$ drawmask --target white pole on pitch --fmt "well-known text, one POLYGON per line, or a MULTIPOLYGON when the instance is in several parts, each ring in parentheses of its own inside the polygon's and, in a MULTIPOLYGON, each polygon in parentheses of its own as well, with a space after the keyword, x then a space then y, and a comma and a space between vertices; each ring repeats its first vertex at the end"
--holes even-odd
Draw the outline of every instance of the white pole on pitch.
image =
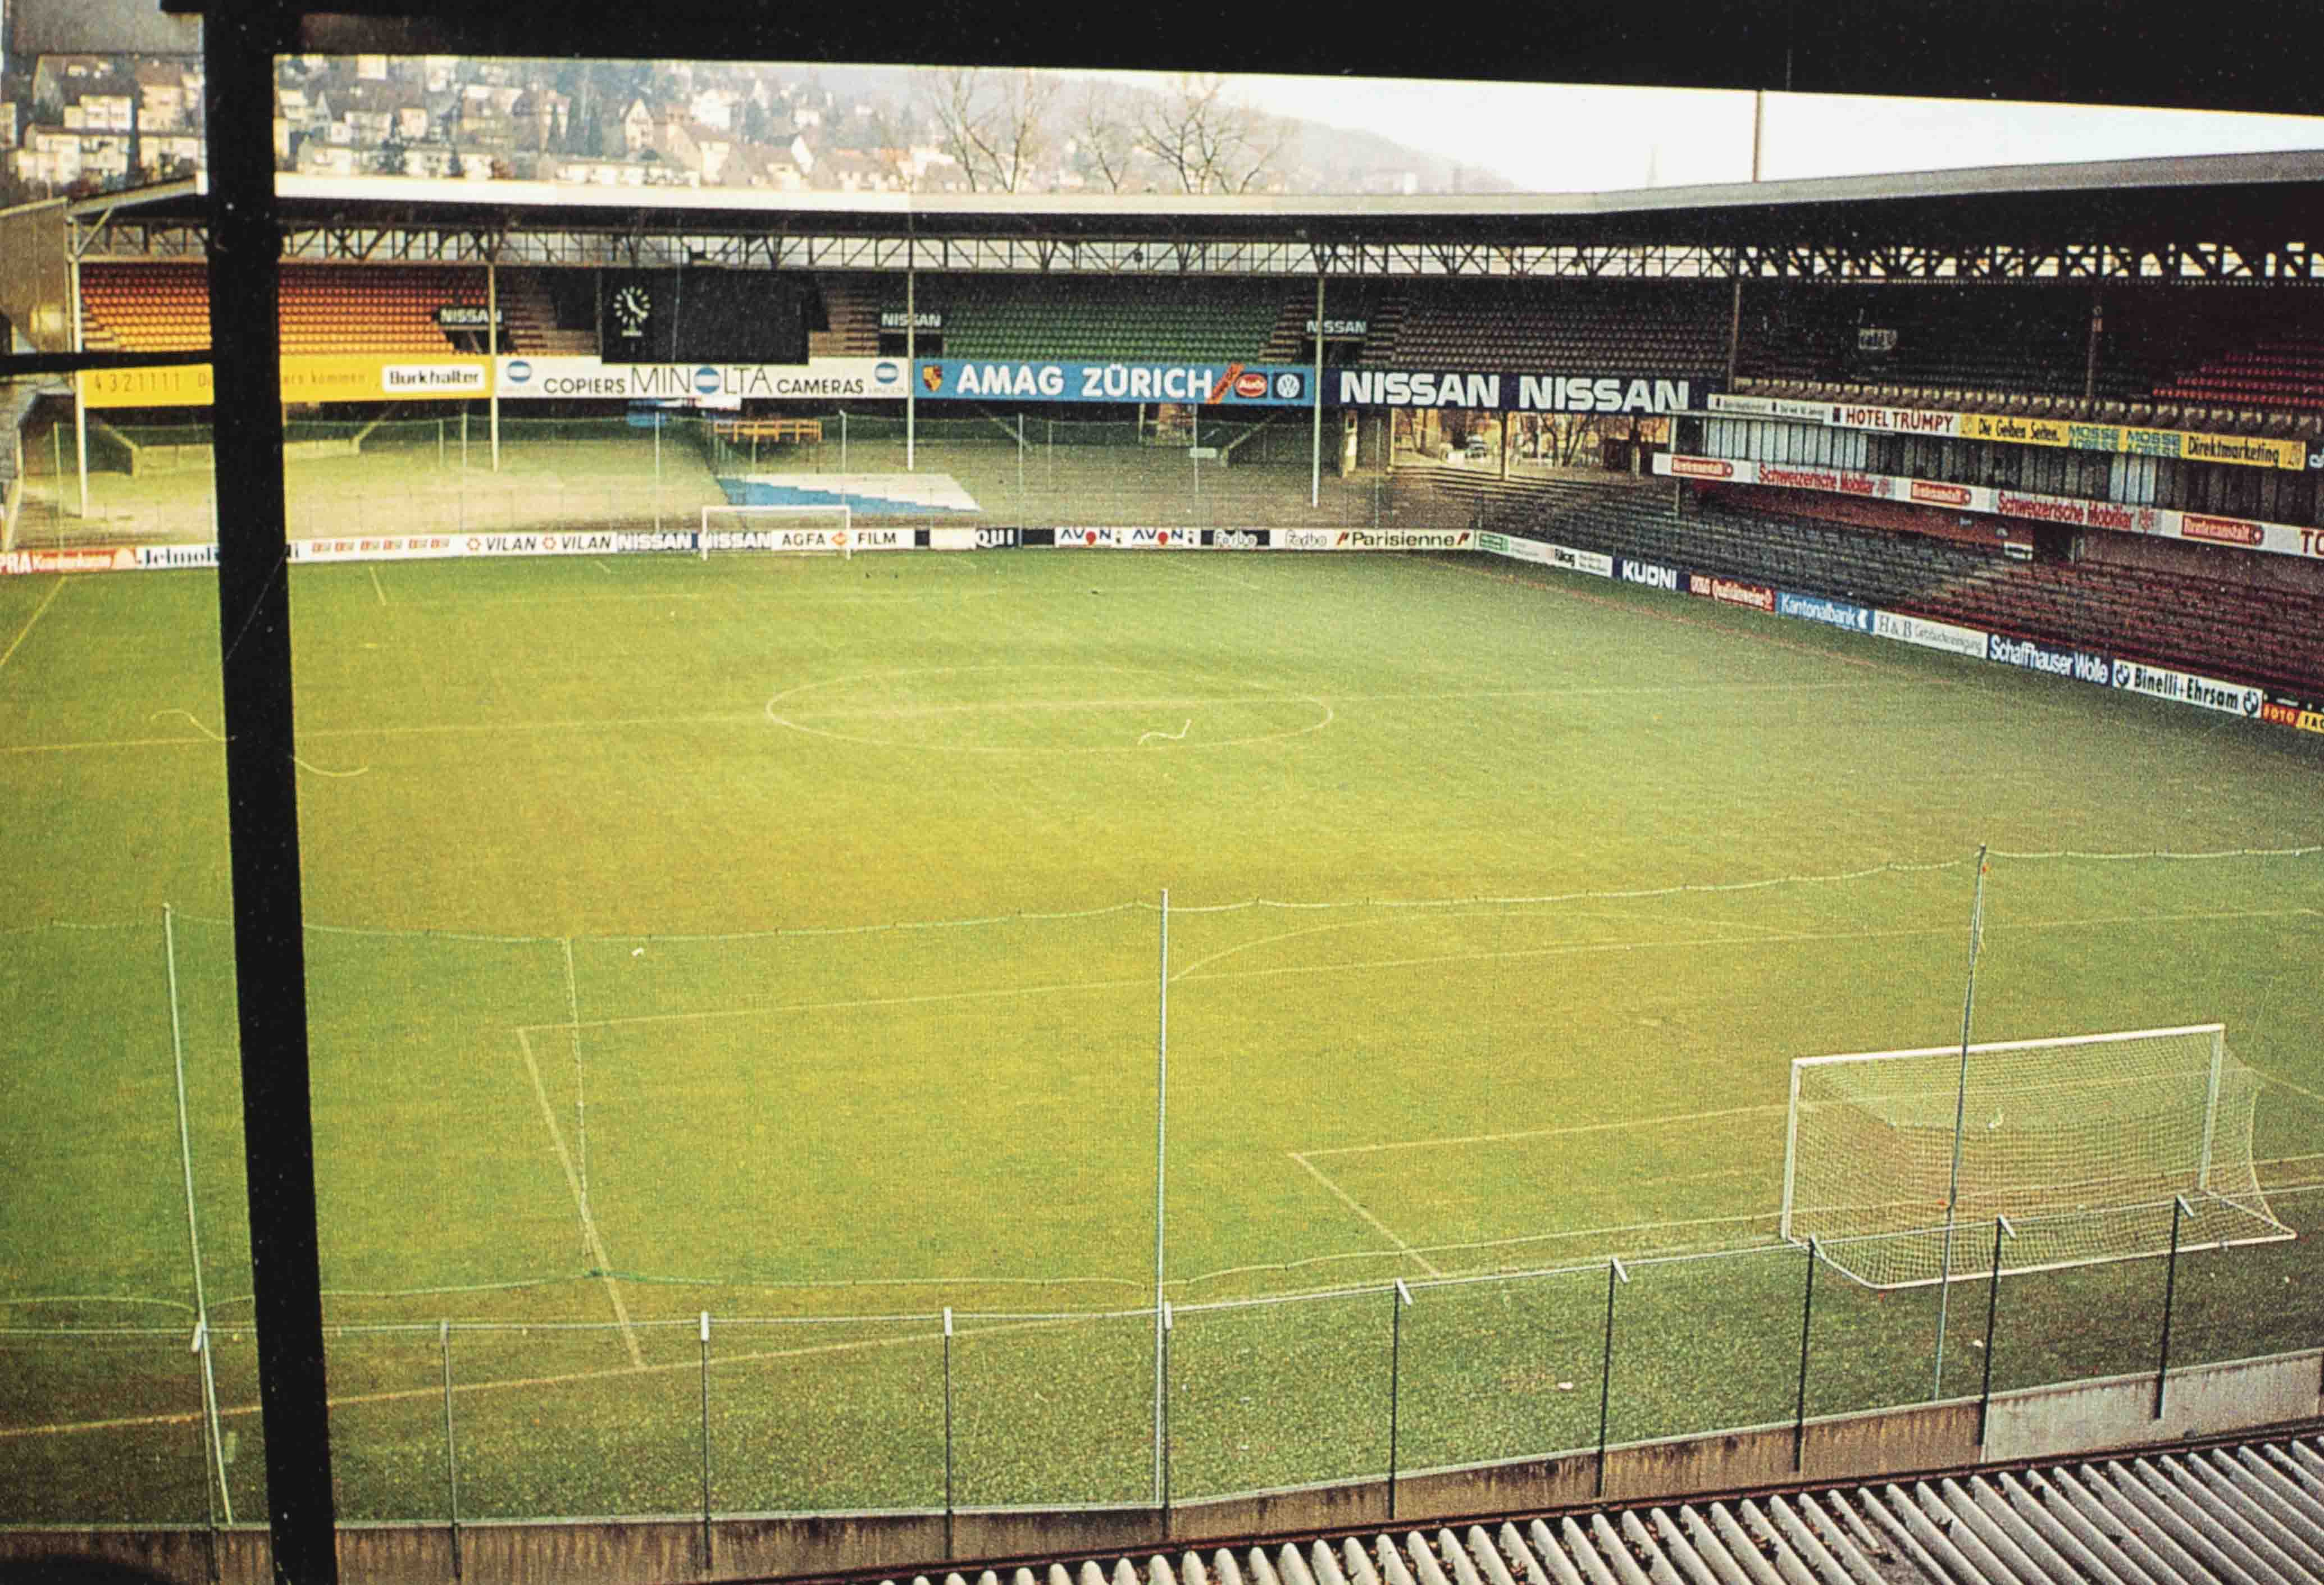
POLYGON ((567 1000, 572 1056, 576 1074, 576 1097, 577 1175, 584 1253, 588 1251, 588 1231, 591 1222, 589 1203, 583 1055, 577 1009, 577 996, 571 940, 569 936, 560 939, 567 1000))
MULTIPOLYGON (((1980 844, 1972 913, 1959 1074, 1957 1083, 1955 1127, 1941 1259, 1940 1306, 1936 1343, 1932 1398, 1941 1398, 1950 1289, 1950 1261, 1957 1214, 1964 1133, 1966 1096, 1977 964, 1981 941, 1984 880, 1987 867, 1987 844, 1980 844)), ((1997 1284, 2000 1273, 1997 1270, 1992 1279, 1997 1284)))
MULTIPOLYGON (((88 435, 85 373, 76 372, 72 381, 77 456, 78 505, 78 515, 85 519, 88 514, 88 435)), ((69 281, 70 302, 70 350, 77 355, 84 351, 80 262, 85 242, 76 242, 69 250, 69 281)), ((57 495, 60 503, 64 486, 60 477, 57 495)))
POLYGON ((908 473, 915 471, 916 392, 918 381, 916 334, 916 272, 908 264, 906 272, 907 300, 906 310, 906 357, 907 447, 906 468, 908 473))
POLYGON ((1320 469, 1323 414, 1323 364, 1325 282, 1320 268, 1316 283, 1313 407, 1313 422, 1311 440, 1311 508, 1317 507, 1320 500, 1320 469))
POLYGON ((499 356, 496 262, 488 255, 486 268, 487 302, 487 358, 492 468, 497 474, 500 465, 500 407, 497 375, 499 356))
POLYGON ((1153 1494, 1157 1506, 1162 1501, 1164 1473, 1164 1306, 1166 1205, 1168 944, 1168 895, 1167 888, 1160 892, 1158 963, 1156 1212, 1155 1220, 1153 1494))
POLYGON ((201 1359, 206 1417, 209 1427, 210 1453, 227 1525, 234 1522, 219 1433, 216 1396, 190 1156, 189 1127, 174 937, 173 908, 164 904, 165 945, 178 1116, 189 1240, 197 1306, 197 1329, 194 1345, 201 1359))

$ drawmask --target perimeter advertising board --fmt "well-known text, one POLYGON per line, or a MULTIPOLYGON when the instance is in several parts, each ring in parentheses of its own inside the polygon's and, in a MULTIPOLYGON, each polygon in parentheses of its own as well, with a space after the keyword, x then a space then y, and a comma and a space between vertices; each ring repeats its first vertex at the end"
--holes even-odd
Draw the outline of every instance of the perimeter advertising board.
POLYGON ((1654 473, 1664 476, 1812 491, 2078 527, 2228 546, 2277 555, 2324 558, 2324 529, 2232 519, 2174 509, 2131 505, 2084 498, 2047 496, 2005 488, 1860 473, 1837 468, 1659 453, 1653 459, 1654 473))
MULTIPOLYGON (((281 359, 281 391, 284 402, 306 403, 466 400, 490 395, 493 382, 489 359, 480 358, 432 358, 405 355, 292 355, 281 359)), ((207 364, 168 367, 85 371, 78 375, 84 404, 92 409, 209 406, 213 399, 213 373, 207 364)))
POLYGON ((804 364, 608 364, 595 355, 575 356, 511 356, 499 359, 499 396, 507 401, 593 400, 649 401, 728 408, 742 401, 902 400, 906 393, 905 362, 899 358, 816 358, 804 364))
POLYGON ((1771 419, 1886 433, 1922 435, 2301 471, 2316 465, 2305 441, 2177 430, 2019 415, 1977 414, 1923 409, 1715 394, 1708 399, 1708 409, 1717 416, 1771 419))
POLYGON ((1670 378, 1591 372, 1519 372, 1478 373, 1403 369, 1341 369, 1326 373, 1327 402, 1339 407, 1429 408, 1581 414, 1667 414, 1688 410, 1709 393, 1712 382, 1707 377, 1670 378))
POLYGON ((918 361, 918 396, 925 399, 1092 403, 1164 402, 1235 406, 1296 406, 1312 401, 1312 372, 1299 367, 1192 360, 1186 362, 1004 361, 945 358, 918 361))

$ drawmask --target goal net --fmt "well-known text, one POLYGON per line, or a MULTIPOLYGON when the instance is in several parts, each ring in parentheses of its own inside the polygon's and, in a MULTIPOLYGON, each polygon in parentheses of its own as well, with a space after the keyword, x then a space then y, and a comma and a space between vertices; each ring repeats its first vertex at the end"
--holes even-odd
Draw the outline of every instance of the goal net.
POLYGON ((2293 1236, 2273 1214, 2258 1184, 2252 1143, 2260 1078, 2229 1055, 2220 1024, 2178 1028, 1972 1046, 1961 1046, 1799 1059, 1793 1062, 1781 1234, 1794 1244, 1812 1240, 1844 1273, 1871 1288, 1910 1286, 1991 1272, 1996 1216, 2007 1218, 2002 1273, 2045 1269, 2164 1253, 2178 1202, 2195 1214, 2179 1224, 2182 1244, 2208 1246, 2269 1241, 2293 1236), (1945 1232, 1958 1121, 1960 1169, 1951 1239, 1945 1232))
POLYGON ((703 506, 697 545, 705 560, 715 553, 764 553, 835 555, 850 558, 855 540, 850 509, 844 505, 719 505, 703 506))

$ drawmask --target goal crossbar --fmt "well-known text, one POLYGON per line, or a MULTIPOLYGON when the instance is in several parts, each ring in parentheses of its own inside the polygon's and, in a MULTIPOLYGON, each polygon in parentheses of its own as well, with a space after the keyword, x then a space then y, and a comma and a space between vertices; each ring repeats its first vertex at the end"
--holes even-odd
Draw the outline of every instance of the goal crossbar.
POLYGON ((2221 1023, 1799 1059, 1791 1064, 1780 1236, 1796 1245, 1814 1244, 1834 1266, 1868 1287, 1907 1287, 1991 1271, 1991 1240, 1963 1230, 2006 1218, 2016 1235, 2004 1241, 2003 1273, 2044 1270, 2163 1253, 2179 1221, 2186 1242, 2205 1248, 2272 1241, 2292 1236, 2271 1211, 2258 1182, 2252 1141, 2261 1080, 2230 1054, 2221 1023))
POLYGON ((830 554, 851 559, 855 540, 851 507, 844 504, 721 504, 703 505, 696 543, 700 556, 706 560, 713 551, 770 554, 830 554))

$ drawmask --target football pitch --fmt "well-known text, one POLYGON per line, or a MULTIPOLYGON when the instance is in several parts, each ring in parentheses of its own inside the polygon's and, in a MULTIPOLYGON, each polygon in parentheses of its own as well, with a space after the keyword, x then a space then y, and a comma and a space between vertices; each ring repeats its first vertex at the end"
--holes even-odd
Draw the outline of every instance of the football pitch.
MULTIPOLYGON (((1974 1036, 1991 1041, 2218 1021, 2264 1086, 2255 1150, 2296 1242, 2190 1253, 2178 1275, 2172 1361, 2232 1359, 2324 1342, 2324 1269, 2309 1233, 2324 1181, 2324 746, 2301 735, 1666 595, 1473 558, 1068 552, 392 563, 300 568, 292 585, 318 1206, 341 1516, 472 1516, 678 1512, 827 1509, 931 1507, 944 1499, 948 1365, 959 1503, 1147 1502, 1155 1479, 1157 1064, 1167 994, 1167 1479, 1181 1497, 1379 1473, 1393 1456, 1407 1470, 1591 1446, 1598 1435, 1609 1256, 1626 1261, 1606 1432, 1615 1441, 1789 1419, 1799 1390, 1803 1258, 1776 1239, 1790 1059, 1959 1040, 1978 846, 1990 845, 1974 1036)), ((237 1516, 263 1513, 234 1015, 214 584, 202 573, 0 580, 0 779, 13 818, 0 952, 0 1099, 9 1118, 0 1239, 0 1515, 26 1519, 201 1520, 207 1457, 222 1459, 237 1516), (206 1452, 187 1204, 189 1180, 221 1430, 206 1452)), ((2007 1279, 1993 1355, 1997 1388, 2152 1368, 2163 1263, 2146 1260, 2007 1279)), ((1932 1393, 1936 1295, 1868 1293, 1827 1272, 1814 1296, 1809 1414, 1921 1401, 1932 1393)), ((1945 1394, 1978 1390, 1983 1282, 1954 1291, 1945 1394)))

